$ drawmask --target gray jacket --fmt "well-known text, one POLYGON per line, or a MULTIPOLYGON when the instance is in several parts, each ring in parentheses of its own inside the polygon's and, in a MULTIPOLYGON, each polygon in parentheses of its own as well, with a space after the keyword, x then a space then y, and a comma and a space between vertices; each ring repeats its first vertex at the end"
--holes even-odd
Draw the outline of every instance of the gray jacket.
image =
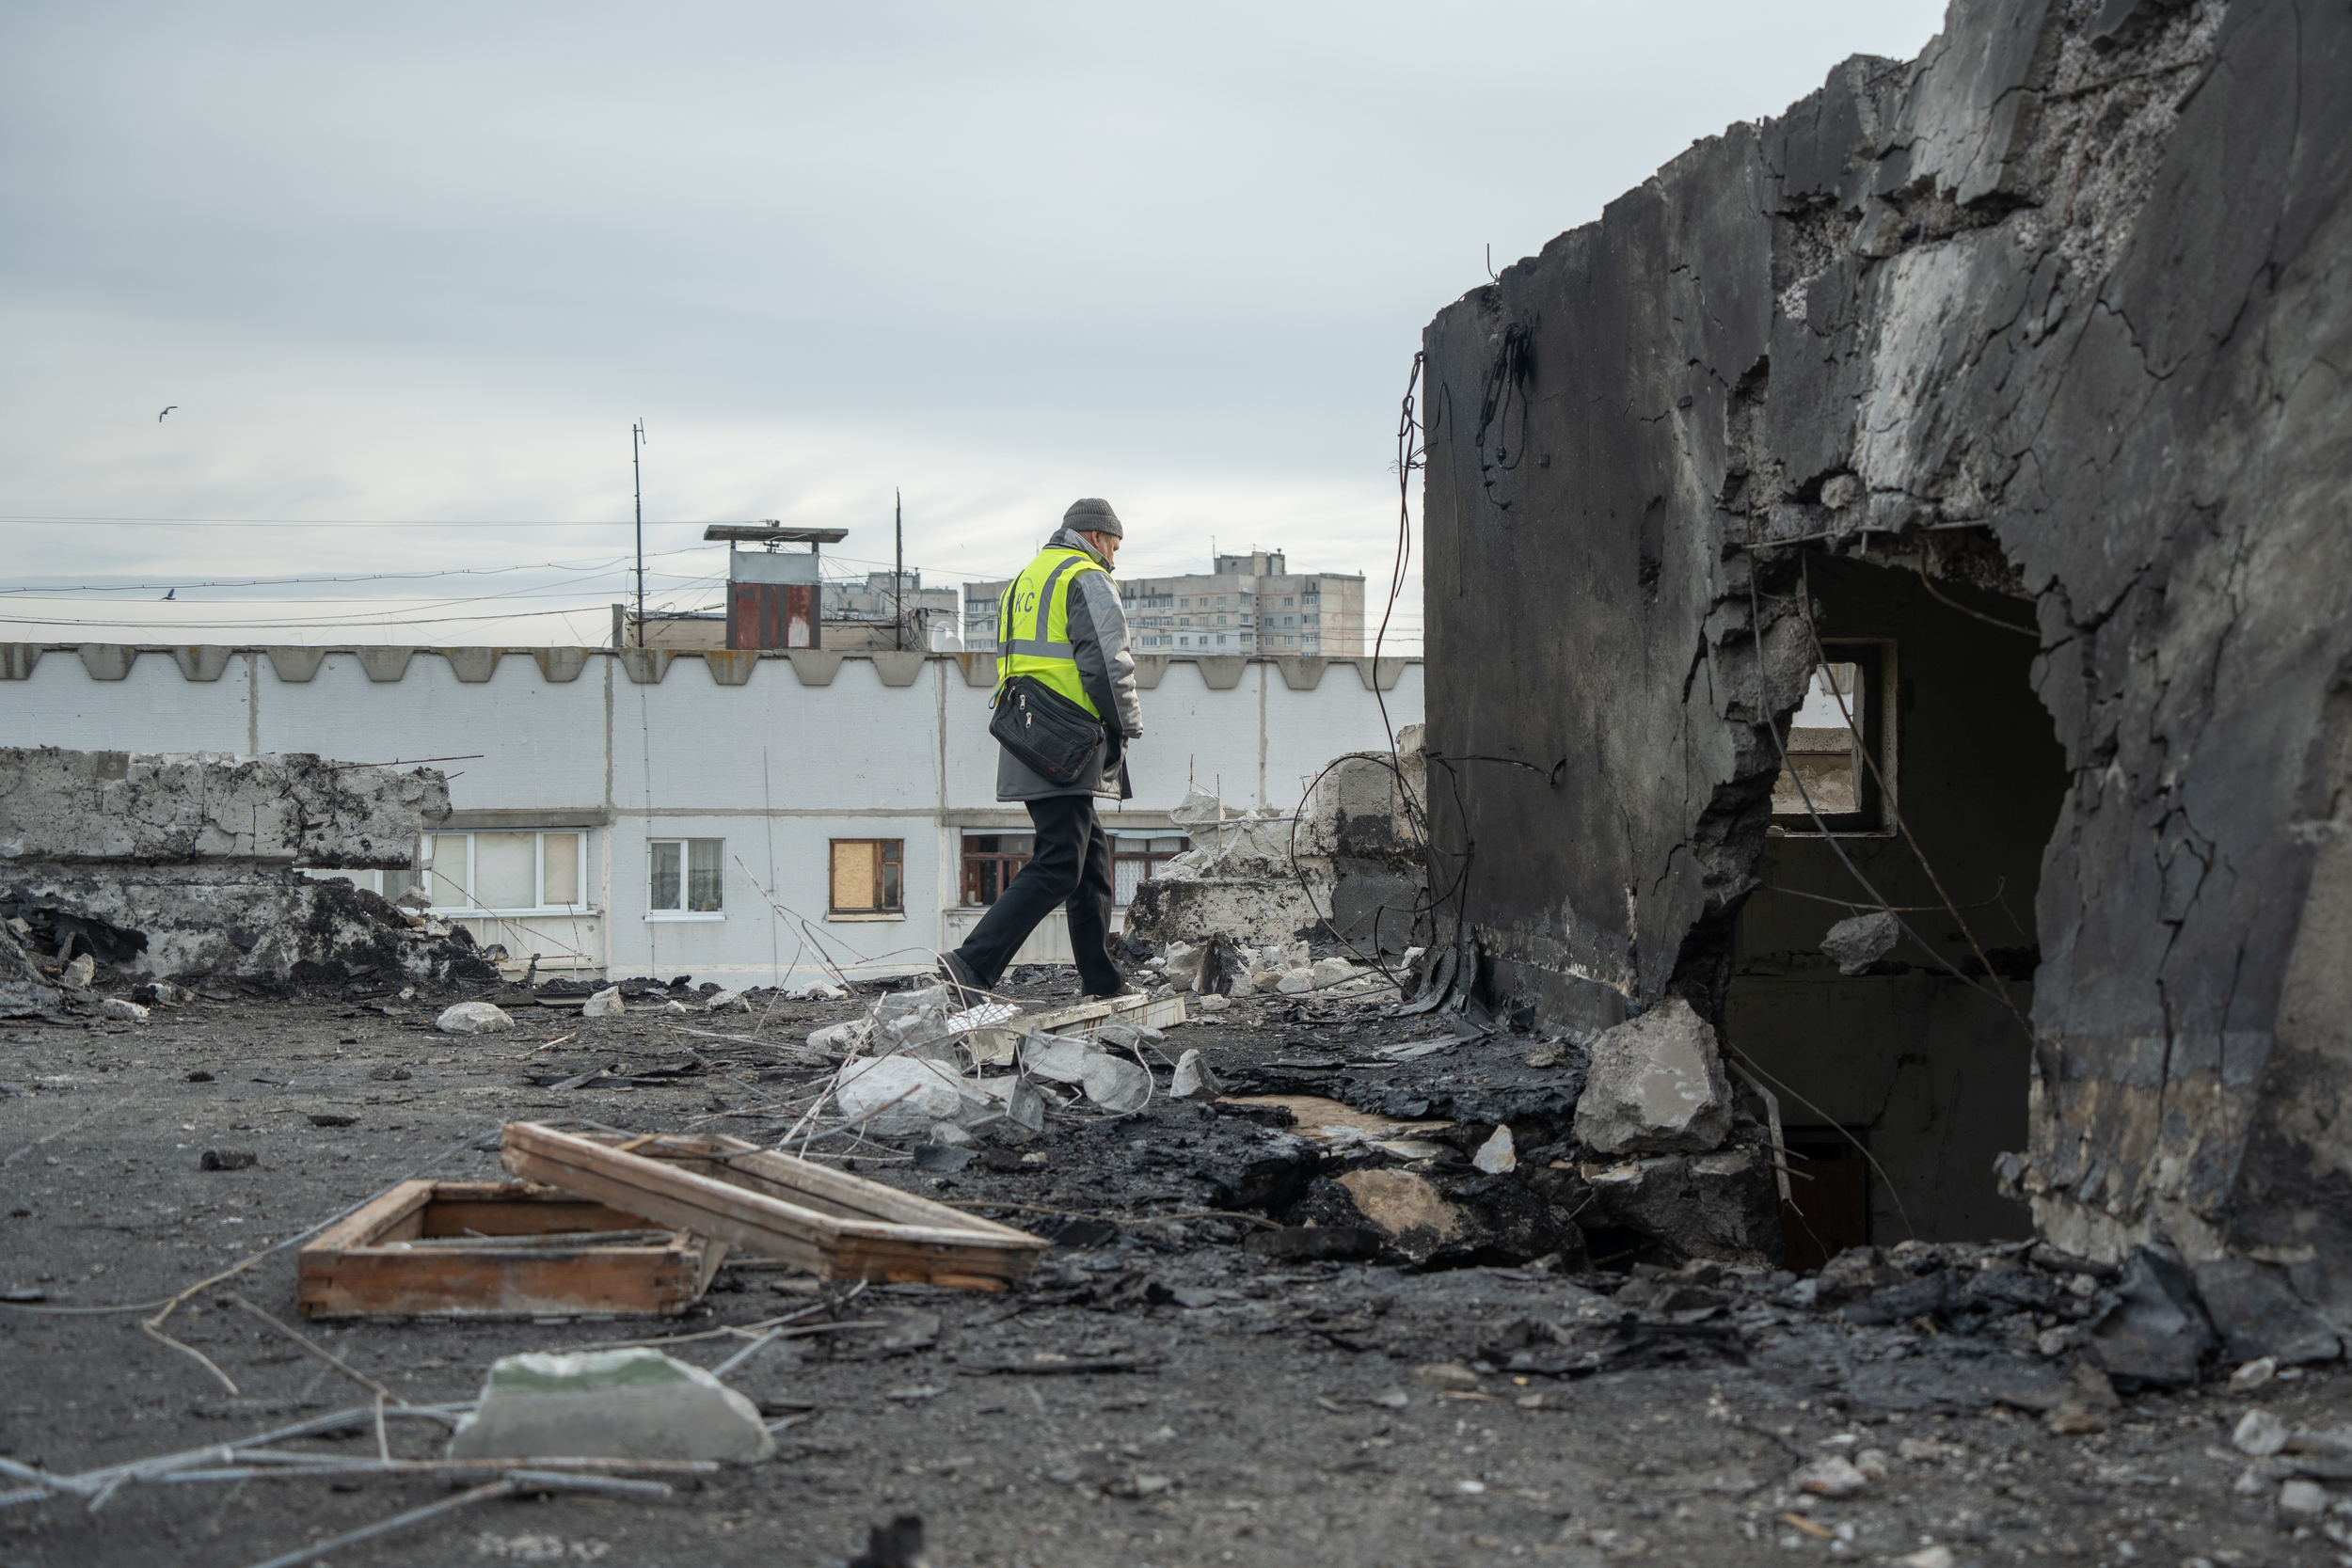
MULTIPOLYGON (((1086 572, 1064 591, 1070 594, 1067 619, 1071 644, 1082 685, 1098 712, 1112 717, 1127 742, 1142 736, 1140 706, 1123 612, 1111 578, 1104 573, 1086 572)), ((1120 800, 1131 797, 1123 753, 1119 761, 1104 765, 1107 740, 1098 751, 1093 768, 1067 785, 1056 785, 1000 748, 996 798, 1002 801, 1020 801, 1063 796, 1097 796, 1120 800)), ((1107 569, 1108 563, 1074 531, 1065 528, 1054 533, 1046 547, 1078 549, 1107 569)), ((1000 626, 1000 637, 1010 635, 1010 627, 1000 626)))

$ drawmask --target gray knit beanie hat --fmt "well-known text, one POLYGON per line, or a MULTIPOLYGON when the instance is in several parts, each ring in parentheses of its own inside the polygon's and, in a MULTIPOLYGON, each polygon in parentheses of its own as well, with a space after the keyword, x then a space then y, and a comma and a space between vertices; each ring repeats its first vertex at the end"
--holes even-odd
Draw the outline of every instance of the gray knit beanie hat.
POLYGON ((1098 532, 1123 539, 1123 527, 1109 502, 1098 498, 1086 498, 1074 501, 1065 513, 1063 526, 1073 531, 1098 532))

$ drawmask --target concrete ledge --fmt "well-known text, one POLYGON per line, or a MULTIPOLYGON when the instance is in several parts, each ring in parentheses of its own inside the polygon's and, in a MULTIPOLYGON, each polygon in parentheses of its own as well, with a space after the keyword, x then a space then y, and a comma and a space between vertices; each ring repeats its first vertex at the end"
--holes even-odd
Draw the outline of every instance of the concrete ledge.
POLYGON ((138 649, 130 645, 86 643, 79 646, 78 653, 90 678, 99 681, 119 681, 126 678, 137 656, 138 649))
POLYGON ((195 682, 210 682, 218 680, 225 670, 230 655, 229 647, 217 645, 185 645, 174 647, 171 652, 183 678, 195 682))
POLYGON ((452 647, 437 650, 443 657, 459 681, 470 684, 485 683, 492 679, 504 650, 497 647, 452 647))
POLYGON ((822 688, 832 685, 846 655, 834 651, 817 649, 797 649, 788 651, 787 656, 801 685, 805 688, 822 688))
POLYGON ((703 650, 702 657, 713 682, 722 686, 742 686, 748 684, 755 669, 760 660, 760 654, 755 650, 703 650))
POLYGON ((573 647, 551 647, 530 650, 539 666, 544 680, 551 684, 567 684, 577 679, 583 670, 591 650, 573 647))
POLYGON ((1238 656, 1219 656, 1199 658, 1196 662, 1204 684, 1210 690, 1231 689, 1237 686, 1249 660, 1238 656))
MULTIPOLYGON (((216 682, 234 655, 264 656, 281 684, 309 684, 330 654, 354 657, 373 683, 396 683, 405 677, 419 652, 439 655, 461 684, 487 684, 507 654, 526 654, 537 663, 544 680, 553 685, 577 681, 592 657, 616 659, 635 684, 660 684, 675 658, 700 657, 719 686, 748 686, 751 669, 764 659, 788 658, 803 687, 831 686, 844 657, 870 659, 887 688, 911 688, 930 660, 955 658, 967 687, 989 688, 995 684, 997 657, 993 652, 782 650, 461 647, 249 645, 0 642, 0 681, 29 679, 44 653, 68 652, 78 656, 89 679, 122 681, 141 654, 167 654, 188 682, 216 682)), ((1375 672, 1369 657, 1295 656, 1202 656, 1152 654, 1134 656, 1139 689, 1156 690, 1173 663, 1196 664, 1208 689, 1233 689, 1250 663, 1274 663, 1291 690, 1316 690, 1330 664, 1354 663, 1367 689, 1393 689, 1406 666, 1422 662, 1417 658, 1381 658, 1375 672)))
POLYGON ((672 650, 648 648, 626 648, 618 651, 616 656, 631 682, 637 684, 660 684, 675 655, 672 650))
POLYGON ((1288 689, 1313 691, 1319 685, 1331 660, 1318 657, 1277 656, 1274 660, 1282 675, 1288 689))
POLYGON ((287 684, 304 684, 312 680, 326 654, 326 650, 302 646, 270 646, 265 651, 278 681, 287 684))
POLYGON ((371 681, 380 683, 395 683, 403 678, 417 650, 412 646, 373 646, 355 649, 357 657, 371 681))

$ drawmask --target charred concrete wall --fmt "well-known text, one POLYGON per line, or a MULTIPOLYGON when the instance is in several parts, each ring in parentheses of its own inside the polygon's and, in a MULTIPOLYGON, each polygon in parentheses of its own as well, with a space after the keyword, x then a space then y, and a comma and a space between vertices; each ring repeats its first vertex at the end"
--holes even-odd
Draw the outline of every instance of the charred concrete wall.
POLYGON ((1918 60, 1851 59, 1787 115, 1702 142, 1603 213, 1438 315, 1425 335, 1433 877, 1491 955, 1496 985, 1581 1023, 1676 991, 1720 1010, 1736 911, 1753 888, 1777 760, 1772 731, 1798 704, 1813 659, 1799 557, 1894 549, 1953 580, 1952 534, 1991 539, 1996 571, 2031 598, 2041 638, 2030 678, 2063 750, 2068 785, 2039 876, 2030 1150, 2010 1171, 2055 1240, 2103 1256, 2153 1237, 2203 1258, 2232 1248, 2292 1267, 2314 1295, 2352 1303, 2352 12, 2278 0, 1962 0, 1918 60))

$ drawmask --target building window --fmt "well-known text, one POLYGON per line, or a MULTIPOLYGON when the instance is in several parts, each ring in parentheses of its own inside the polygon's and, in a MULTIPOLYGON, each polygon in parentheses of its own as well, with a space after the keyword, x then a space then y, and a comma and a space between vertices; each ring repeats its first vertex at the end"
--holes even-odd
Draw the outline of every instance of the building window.
POLYGON ((1191 847, 1187 837, 1164 835, 1152 837, 1113 835, 1115 902, 1121 909, 1129 904, 1138 884, 1152 878, 1159 866, 1191 847))
POLYGON ((1294 597, 1285 595, 1282 602, 1285 607, 1292 607, 1294 604, 1294 597))
MULTIPOLYGON (((413 879, 422 879, 436 911, 461 913, 500 912, 521 913, 576 911, 583 906, 584 832, 517 831, 428 834, 423 841, 423 863, 413 879)), ((406 873, 385 873, 387 885, 406 873)))
POLYGON ((1885 794, 1896 788, 1897 764, 1894 743, 1895 645, 1889 641, 1826 641, 1827 661, 1816 665, 1804 703, 1791 720, 1785 743, 1788 763, 1775 783, 1772 804, 1773 831, 1798 836, 1883 834, 1890 831, 1885 794))
POLYGON ((722 912, 722 839, 705 838, 649 841, 648 912, 655 915, 714 915, 722 912))
POLYGON ((965 832, 961 839, 961 903, 968 908, 993 905, 1027 863, 1034 851, 1034 834, 965 832))
POLYGON ((831 840, 830 910, 837 914, 903 913, 902 877, 903 840, 831 840))

